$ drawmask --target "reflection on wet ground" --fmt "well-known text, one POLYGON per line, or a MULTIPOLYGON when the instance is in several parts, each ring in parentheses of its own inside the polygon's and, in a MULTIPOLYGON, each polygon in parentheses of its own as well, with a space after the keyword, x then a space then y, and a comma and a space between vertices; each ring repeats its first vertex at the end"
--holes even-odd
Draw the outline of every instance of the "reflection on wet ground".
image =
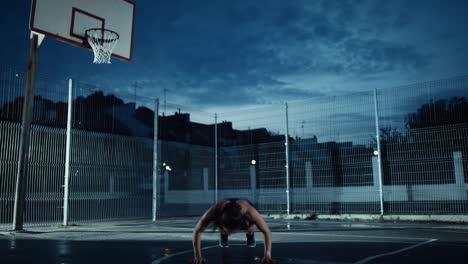
MULTIPOLYGON (((444 225, 379 223, 276 220, 268 222, 273 234, 273 257, 281 263, 301 264, 310 263, 447 263, 447 256, 450 256, 450 263, 466 263, 466 253, 468 249, 468 228, 456 228, 444 225)), ((58 230, 52 229, 21 233, 0 232, 0 263, 128 263, 179 264, 190 263, 193 254, 191 240, 191 231, 197 220, 172 220, 153 222, 133 222, 82 226, 58 230)), ((219 264, 260 263, 263 256, 262 233, 256 232, 257 247, 251 249, 245 245, 245 234, 236 234, 230 237, 231 247, 223 249, 218 246, 218 233, 213 230, 207 230, 203 237, 203 254, 208 263, 219 264)))
POLYGON ((8 240, 4 239, 0 239, 0 263, 102 263, 150 263, 155 259, 166 256, 172 252, 182 251, 191 247, 191 242, 159 242, 155 243, 151 242, 125 241, 77 241, 55 240, 21 239, 14 239, 8 240))

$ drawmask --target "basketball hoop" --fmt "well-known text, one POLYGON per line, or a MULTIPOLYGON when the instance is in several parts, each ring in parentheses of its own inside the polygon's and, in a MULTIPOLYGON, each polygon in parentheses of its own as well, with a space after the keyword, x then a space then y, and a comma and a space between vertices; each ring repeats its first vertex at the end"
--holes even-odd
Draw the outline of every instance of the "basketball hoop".
POLYGON ((110 59, 114 48, 119 38, 119 34, 111 30, 104 29, 100 28, 93 28, 85 31, 86 38, 94 53, 94 59, 93 63, 97 64, 101 64, 105 63, 110 64, 110 59))

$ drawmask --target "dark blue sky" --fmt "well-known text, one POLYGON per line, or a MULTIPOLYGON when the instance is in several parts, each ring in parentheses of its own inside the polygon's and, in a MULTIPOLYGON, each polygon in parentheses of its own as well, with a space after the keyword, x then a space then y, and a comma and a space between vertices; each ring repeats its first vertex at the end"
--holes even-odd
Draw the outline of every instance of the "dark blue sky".
MULTIPOLYGON (((135 40, 132 62, 124 62, 113 58, 112 65, 93 65, 91 52, 48 38, 41 44, 39 58, 39 74, 58 79, 78 78, 83 82, 134 93, 132 85, 136 80, 140 87, 138 93, 147 97, 162 97, 163 88, 168 89, 167 100, 175 103, 195 105, 201 108, 210 109, 255 104, 265 104, 325 95, 336 95, 349 92, 369 90, 468 74, 468 35, 465 30, 468 23, 468 1, 458 0, 410 0, 387 1, 329 0, 318 1, 250 0, 202 0, 141 0, 136 2, 135 40)), ((0 52, 1 64, 25 68, 28 54, 30 0, 4 1, 0 19, 3 47, 0 52)))

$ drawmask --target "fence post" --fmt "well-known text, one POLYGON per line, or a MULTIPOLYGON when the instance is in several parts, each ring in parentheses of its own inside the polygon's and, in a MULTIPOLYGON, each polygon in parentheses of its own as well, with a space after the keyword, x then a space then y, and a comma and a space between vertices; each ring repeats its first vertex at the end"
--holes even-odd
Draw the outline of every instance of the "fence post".
POLYGON ((159 186, 158 182, 157 184, 158 179, 159 169, 160 168, 158 158, 158 132, 159 110, 159 99, 155 99, 154 120, 154 124, 153 147, 153 183, 152 190, 153 188, 152 207, 152 221, 156 221, 157 209, 157 204, 158 194, 157 189, 159 186))
POLYGON ((378 165, 379 183, 379 187, 380 207, 380 214, 382 215, 384 214, 383 199, 383 187, 382 166, 381 151, 380 140, 379 119, 378 105, 377 94, 377 89, 374 89, 374 109, 375 117, 376 137, 377 144, 378 160, 378 165))
POLYGON ((255 203, 253 204, 257 204, 257 197, 256 188, 257 190, 256 181, 256 176, 257 178, 256 171, 256 166, 255 164, 251 164, 249 167, 250 184, 250 188, 252 200, 255 203))
POLYGON ((286 117, 285 122, 285 152, 286 166, 285 164, 286 172, 286 201, 287 205, 286 206, 287 216, 289 216, 290 212, 290 191, 289 184, 290 180, 289 159, 289 137, 288 116, 288 105, 289 104, 285 103, 285 113, 286 117))
POLYGON ((307 191, 313 188, 313 183, 312 166, 312 162, 310 161, 306 161, 305 164, 305 174, 306 180, 305 178, 306 184, 306 189, 307 191))
POLYGON ((66 157, 65 164, 64 186, 64 191, 63 220, 63 226, 68 226, 69 191, 70 166, 71 138, 72 111, 73 107, 73 80, 69 78, 68 93, 68 101, 67 118, 66 141, 66 157))
POLYGON ((465 200, 467 199, 467 193, 465 185, 465 178, 463 164, 463 159, 462 152, 460 151, 454 151, 453 154, 454 173, 455 175, 455 184, 457 187, 458 195, 457 193, 458 198, 456 199, 465 200))
POLYGON ((202 169, 203 173, 203 188, 204 194, 208 193, 209 189, 209 172, 208 168, 204 168, 202 169))
POLYGON ((455 181, 456 185, 463 185, 465 182, 464 178, 463 161, 462 152, 460 151, 454 151, 452 155, 453 155, 453 160, 455 171, 454 169, 455 177, 455 181))
POLYGON ((214 141, 215 149, 215 174, 214 172, 215 180, 214 186, 215 192, 215 204, 218 200, 218 132, 217 117, 217 113, 215 113, 215 132, 215 143, 214 141))

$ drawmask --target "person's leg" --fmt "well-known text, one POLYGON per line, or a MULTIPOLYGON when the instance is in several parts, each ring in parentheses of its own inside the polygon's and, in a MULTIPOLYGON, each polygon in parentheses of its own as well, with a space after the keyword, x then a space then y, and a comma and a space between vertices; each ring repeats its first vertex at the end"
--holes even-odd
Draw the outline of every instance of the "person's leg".
POLYGON ((228 238, 228 234, 223 231, 220 231, 220 239, 219 243, 220 247, 226 248, 229 247, 228 238))
POLYGON ((248 228, 246 233, 247 241, 247 246, 250 247, 254 247, 256 246, 255 237, 254 239, 254 234, 255 226, 253 225, 248 228))

